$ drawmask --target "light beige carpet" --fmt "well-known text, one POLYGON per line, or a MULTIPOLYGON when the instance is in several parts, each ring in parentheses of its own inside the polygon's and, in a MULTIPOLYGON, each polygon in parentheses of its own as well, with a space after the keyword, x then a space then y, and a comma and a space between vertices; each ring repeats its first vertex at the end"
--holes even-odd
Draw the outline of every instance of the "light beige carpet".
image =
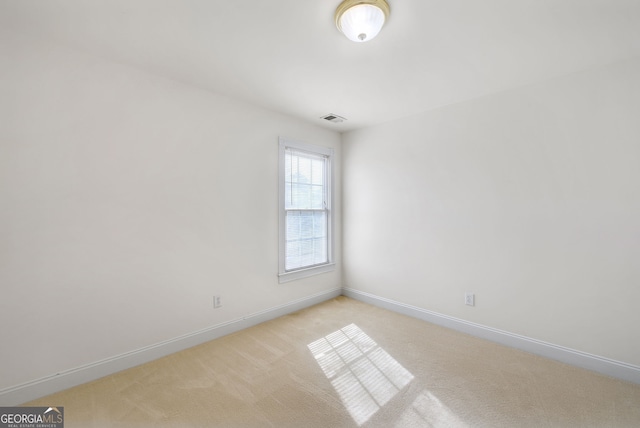
POLYGON ((335 299, 132 369, 28 403, 41 406, 65 406, 66 428, 82 427, 440 427, 640 427, 640 386, 610 378, 495 344, 343 297, 335 299))

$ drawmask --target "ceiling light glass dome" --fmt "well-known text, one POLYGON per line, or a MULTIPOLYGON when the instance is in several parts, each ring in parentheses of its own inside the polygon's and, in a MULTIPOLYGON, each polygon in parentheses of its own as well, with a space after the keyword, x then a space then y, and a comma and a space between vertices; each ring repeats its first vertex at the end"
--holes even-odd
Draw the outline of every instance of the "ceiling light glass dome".
POLYGON ((346 0, 336 9, 336 24, 338 28, 346 37, 355 42, 365 42, 371 40, 378 35, 384 24, 390 12, 389 6, 385 0, 346 0))

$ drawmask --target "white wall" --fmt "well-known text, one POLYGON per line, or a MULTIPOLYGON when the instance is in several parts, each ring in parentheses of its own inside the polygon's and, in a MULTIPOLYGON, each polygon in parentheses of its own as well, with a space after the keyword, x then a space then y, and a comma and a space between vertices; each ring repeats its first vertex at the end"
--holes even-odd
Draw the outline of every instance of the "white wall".
POLYGON ((640 365, 640 309, 640 118, 640 60, 636 59, 447 107, 405 119, 346 134, 343 138, 343 168, 344 286, 447 315, 635 365, 640 365), (464 306, 464 291, 476 292, 476 307, 464 306))
MULTIPOLYGON (((341 286, 340 246, 336 248, 337 271, 286 284, 278 284, 277 156, 279 135, 334 148, 340 162, 340 135, 291 118, 45 42, 0 30, 0 321, 0 390, 121 354, 341 286), (212 310, 212 295, 223 297, 223 308, 212 310)), ((337 241, 341 241, 338 217, 337 241)))

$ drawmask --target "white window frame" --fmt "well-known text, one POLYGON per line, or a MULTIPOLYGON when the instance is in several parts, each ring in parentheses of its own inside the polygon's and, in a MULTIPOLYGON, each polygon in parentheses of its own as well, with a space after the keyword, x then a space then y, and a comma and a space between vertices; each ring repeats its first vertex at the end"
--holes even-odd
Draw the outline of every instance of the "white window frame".
POLYGON ((333 193, 333 174, 334 150, 330 148, 308 144, 286 138, 280 137, 279 142, 279 253, 279 284, 335 270, 334 253, 334 232, 333 193), (327 262, 323 264, 286 271, 285 266, 286 236, 285 183, 285 153, 287 148, 307 152, 313 155, 326 157, 326 209, 328 214, 327 229, 327 262))

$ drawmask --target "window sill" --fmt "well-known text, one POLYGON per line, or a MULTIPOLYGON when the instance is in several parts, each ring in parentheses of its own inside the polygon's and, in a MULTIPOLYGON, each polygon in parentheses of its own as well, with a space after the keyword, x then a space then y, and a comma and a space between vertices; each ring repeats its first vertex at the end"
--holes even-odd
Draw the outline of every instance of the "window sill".
POLYGON ((307 277, 329 272, 335 270, 335 263, 330 263, 322 265, 288 272, 278 274, 279 279, 279 283, 284 283, 307 277))

